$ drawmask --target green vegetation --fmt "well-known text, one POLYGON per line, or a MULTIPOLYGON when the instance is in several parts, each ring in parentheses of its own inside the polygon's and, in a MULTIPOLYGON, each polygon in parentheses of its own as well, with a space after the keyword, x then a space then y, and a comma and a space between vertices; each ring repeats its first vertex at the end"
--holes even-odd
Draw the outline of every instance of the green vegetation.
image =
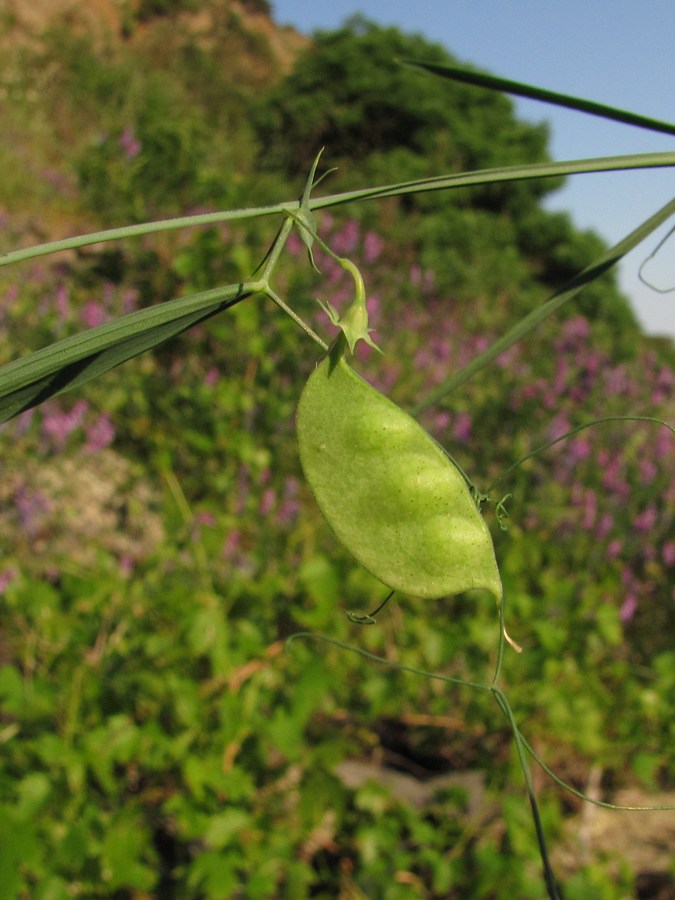
MULTIPOLYGON (((322 352, 267 298, 259 294, 63 396, 56 396, 2 425, 0 540, 0 880, 4 898, 381 898, 542 897, 541 861, 508 722, 489 693, 414 675, 317 641, 283 643, 298 630, 321 634, 406 666, 481 684, 492 677, 499 630, 493 599, 478 593, 443 599, 394 598, 373 627, 361 627, 345 612, 370 613, 387 592, 334 540, 303 481, 296 447, 295 414, 302 388, 322 352), (386 787, 392 771, 407 776, 408 791, 386 787)), ((191 3, 146 3, 107 40, 88 41, 63 22, 1 59, 2 117, 11 138, 0 150, 6 178, 0 191, 2 249, 87 230, 191 212, 275 202, 297 196, 322 143, 325 167, 340 166, 320 192, 508 164, 547 161, 545 129, 517 122, 507 99, 392 65, 393 56, 452 61, 438 46, 357 20, 335 34, 320 34, 285 75, 265 32, 254 32, 229 4, 212 0, 208 34, 174 26, 191 3)), ((493 500, 486 508, 504 589, 508 627, 524 651, 504 657, 503 685, 525 737, 555 773, 583 792, 599 765, 602 800, 634 787, 657 803, 675 786, 675 660, 673 435, 652 422, 616 421, 579 432, 499 479, 515 461, 570 429, 600 417, 630 413, 673 420, 673 346, 644 338, 609 272, 566 309, 420 417, 424 425, 493 500), (508 492, 508 531, 500 530, 494 504, 508 492)), ((602 243, 539 206, 553 182, 526 182, 397 197, 316 213, 317 231, 334 252, 353 260, 365 278, 370 323, 383 356, 360 344, 352 365, 398 404, 409 410, 602 252, 602 243)), ((3 364, 59 339, 171 298, 249 280, 278 229, 279 218, 146 235, 0 269, 0 360, 3 364)), ((566 898, 634 896, 637 873, 654 863, 579 844, 579 800, 547 778, 536 779, 540 814, 566 898)), ((319 275, 307 263, 307 247, 294 232, 275 276, 275 289, 328 343, 336 334, 314 296, 344 314, 354 287, 336 260, 313 244, 319 275)))
MULTIPOLYGON (((313 46, 304 51, 292 72, 262 98, 256 118, 260 146, 259 167, 297 178, 308 172, 317 148, 326 147, 337 170, 330 187, 345 189, 476 169, 548 161, 546 126, 523 123, 514 118, 511 101, 502 95, 425 76, 416 77, 396 60, 421 59, 447 64, 455 61, 443 48, 391 28, 382 29, 357 17, 336 33, 319 33, 313 46)), ((603 246, 596 236, 574 230, 566 216, 544 212, 539 201, 562 183, 557 178, 505 183, 470 190, 413 195, 364 212, 366 222, 407 250, 410 260, 434 272, 437 287, 466 302, 484 296, 492 299, 491 317, 500 316, 493 303, 497 296, 515 319, 541 300, 541 291, 559 287, 592 261, 603 246)), ((608 277, 591 286, 578 307, 588 318, 601 320, 622 347, 631 346, 637 328, 631 311, 608 277)))

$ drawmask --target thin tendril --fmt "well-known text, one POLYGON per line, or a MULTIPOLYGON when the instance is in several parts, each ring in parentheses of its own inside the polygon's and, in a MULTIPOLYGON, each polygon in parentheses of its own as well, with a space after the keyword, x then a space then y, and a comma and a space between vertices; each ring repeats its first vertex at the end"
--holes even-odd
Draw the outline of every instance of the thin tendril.
POLYGON ((511 517, 505 506, 506 502, 513 496, 512 493, 507 493, 496 503, 495 511, 497 520, 500 530, 504 531, 508 531, 508 526, 504 521, 511 517))
POLYGON ((341 649, 354 653, 367 659, 397 670, 450 684, 470 687, 482 691, 491 691, 490 687, 484 684, 428 671, 392 661, 357 647, 345 643, 333 638, 311 632, 297 632, 287 638, 286 643, 287 648, 297 640, 302 639, 318 640, 335 646, 341 649))
POLYGON ((568 431, 564 434, 542 445, 520 458, 496 478, 487 489, 487 494, 501 481, 526 461, 553 446, 586 429, 597 425, 615 421, 640 421, 653 423, 663 426, 675 434, 675 429, 668 423, 656 417, 646 416, 623 415, 604 417, 580 425, 568 431))
POLYGON ((531 756, 542 769, 547 774, 561 787, 579 798, 596 806, 603 808, 624 811, 671 811, 675 809, 675 805, 664 805, 642 806, 622 805, 614 804, 591 797, 578 790, 555 774, 534 750, 521 733, 521 739, 524 747, 531 756))
POLYGON ((352 623, 363 625, 372 625, 376 624, 376 620, 375 616, 385 607, 396 591, 391 590, 385 598, 375 610, 369 614, 361 614, 350 611, 347 612, 347 616, 352 623))
POLYGON ((672 236, 675 231, 675 227, 668 232, 655 248, 642 262, 638 270, 638 279, 649 288, 654 291, 661 294, 666 294, 675 290, 675 286, 667 288, 660 288, 653 284, 643 275, 643 271, 648 262, 653 259, 668 239, 672 236))

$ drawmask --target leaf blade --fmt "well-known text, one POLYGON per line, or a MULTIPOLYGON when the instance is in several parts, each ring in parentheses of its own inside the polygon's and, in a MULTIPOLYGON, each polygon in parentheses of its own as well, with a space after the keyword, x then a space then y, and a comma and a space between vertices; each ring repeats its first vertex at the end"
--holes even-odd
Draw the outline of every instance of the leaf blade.
POLYGON ((511 94, 582 112, 602 118, 638 127, 655 132, 675 135, 675 124, 655 119, 601 103, 515 81, 501 77, 460 67, 417 60, 402 60, 402 64, 425 71, 439 77, 468 84, 474 86, 511 94))
POLYGON ((242 284, 228 286, 170 301, 137 311, 45 347, 0 368, 0 422, 4 422, 25 410, 37 405, 50 397, 79 386, 130 359, 161 343, 242 300, 251 293, 242 284))
MULTIPOLYGON (((675 167, 675 152, 662 152, 522 165, 472 171, 364 188, 321 197, 309 198, 309 209, 313 211, 362 200, 373 200, 415 193, 475 186, 500 182, 634 169, 675 167)), ((52 242, 0 253, 0 267, 54 253, 131 237, 229 221, 236 221, 284 213, 297 213, 300 205, 296 199, 267 206, 224 211, 127 226, 67 238, 52 242)))
POLYGON ((620 241, 608 249, 597 259, 559 289, 546 301, 521 319, 507 333, 497 340, 485 351, 477 356, 466 366, 443 381, 420 402, 409 411, 411 415, 416 416, 436 403, 470 378, 530 332, 561 307, 579 294, 583 288, 613 266, 638 244, 675 213, 675 197, 620 241))

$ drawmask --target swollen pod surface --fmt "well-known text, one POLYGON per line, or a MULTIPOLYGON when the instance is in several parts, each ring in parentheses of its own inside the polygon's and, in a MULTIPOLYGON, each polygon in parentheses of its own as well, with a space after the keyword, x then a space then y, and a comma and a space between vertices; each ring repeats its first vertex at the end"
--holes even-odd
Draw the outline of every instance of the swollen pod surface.
POLYGON ((390 588, 416 597, 435 598, 476 588, 487 589, 499 603, 503 593, 490 533, 460 472, 426 431, 411 417, 354 372, 343 358, 326 357, 309 377, 298 405, 297 430, 301 463, 309 485, 323 515, 340 541, 366 569, 390 588))

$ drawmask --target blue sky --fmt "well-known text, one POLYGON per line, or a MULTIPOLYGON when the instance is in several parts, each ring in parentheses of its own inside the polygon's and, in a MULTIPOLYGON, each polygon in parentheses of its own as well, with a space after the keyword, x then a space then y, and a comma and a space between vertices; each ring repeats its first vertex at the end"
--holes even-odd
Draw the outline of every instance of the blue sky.
MULTIPOLYGON (((442 44, 459 59, 508 78, 583 97, 667 121, 675 121, 675 71, 673 49, 675 34, 675 2, 668 0, 482 0, 273 0, 274 19, 309 34, 316 28, 338 28, 348 16, 360 11, 375 22, 422 34, 431 40, 442 44)), ((613 244, 675 195, 675 169, 660 170, 576 176, 547 202, 548 208, 568 210, 578 227, 592 229, 613 244)), ((533 121, 548 120, 551 128, 551 156, 557 160, 675 150, 675 138, 528 101, 514 98, 518 116, 533 121)), ((619 271, 620 283, 648 332, 675 335, 675 292, 660 295, 641 285, 636 275, 641 262, 675 223, 673 219, 627 257, 619 271)), ((675 286, 675 236, 662 250, 648 272, 662 286, 675 286)))

